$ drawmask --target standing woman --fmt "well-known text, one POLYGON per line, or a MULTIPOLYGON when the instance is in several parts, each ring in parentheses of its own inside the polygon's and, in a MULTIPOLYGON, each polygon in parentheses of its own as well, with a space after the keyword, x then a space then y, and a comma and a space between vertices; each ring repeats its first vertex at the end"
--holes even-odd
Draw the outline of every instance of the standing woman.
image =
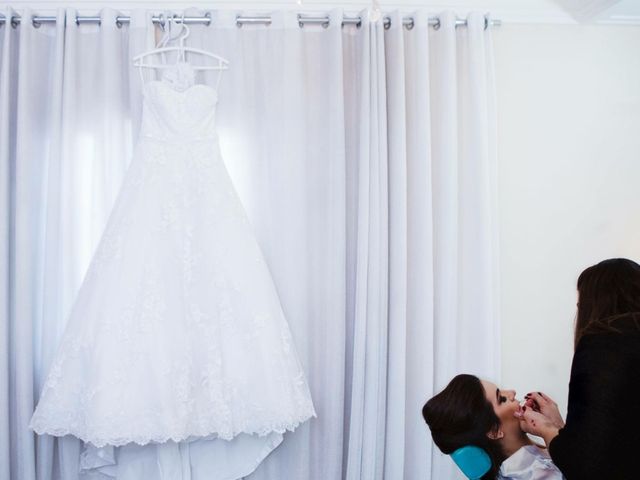
POLYGON ((545 395, 534 393, 528 395, 528 406, 521 418, 521 429, 544 439, 554 462, 568 480, 629 480, 640 479, 640 266, 629 259, 608 259, 588 268, 578 278, 578 308, 575 329, 575 349, 569 386, 568 411, 565 425, 554 402, 545 395))

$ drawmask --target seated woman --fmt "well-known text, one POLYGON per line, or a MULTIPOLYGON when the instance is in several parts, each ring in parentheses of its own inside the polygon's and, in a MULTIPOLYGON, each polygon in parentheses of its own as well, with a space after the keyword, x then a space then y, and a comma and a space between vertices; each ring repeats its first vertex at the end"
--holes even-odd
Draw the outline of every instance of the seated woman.
POLYGON ((515 398, 515 392, 511 390, 501 390, 494 384, 471 375, 462 374, 453 378, 444 390, 429 400, 422 409, 422 414, 430 429, 434 442, 443 453, 450 454, 463 447, 471 445, 482 448, 488 455, 492 465, 481 480, 509 479, 532 480, 560 480, 564 477, 552 462, 546 449, 537 445, 521 430, 519 418, 524 409, 536 407, 531 399, 522 406, 515 398))

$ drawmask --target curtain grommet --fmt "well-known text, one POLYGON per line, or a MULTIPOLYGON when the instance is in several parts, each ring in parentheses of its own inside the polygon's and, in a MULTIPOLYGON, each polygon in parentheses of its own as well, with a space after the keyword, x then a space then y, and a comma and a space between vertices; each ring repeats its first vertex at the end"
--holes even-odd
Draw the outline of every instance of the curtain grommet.
POLYGON ((211 26, 212 22, 212 17, 210 12, 206 12, 204 15, 204 16, 207 20, 206 25, 207 27, 211 26))
POLYGON ((42 25, 42 23, 36 20, 36 16, 32 16, 32 24, 34 28, 40 28, 42 25))
POLYGON ((12 15, 10 18, 10 23, 12 28, 16 29, 17 28, 19 24, 18 17, 12 15))
POLYGON ((240 16, 238 14, 236 17, 236 25, 238 28, 242 28, 243 24, 240 20, 240 16))
POLYGON ((439 30, 441 26, 440 17, 436 18, 436 21, 433 26, 434 30, 439 30))
POLYGON ((121 29, 123 25, 123 24, 119 16, 116 16, 116 27, 119 29, 121 29))
POLYGON ((413 18, 411 18, 409 22, 405 26, 406 29, 408 30, 412 30, 414 28, 415 24, 415 22, 413 18))

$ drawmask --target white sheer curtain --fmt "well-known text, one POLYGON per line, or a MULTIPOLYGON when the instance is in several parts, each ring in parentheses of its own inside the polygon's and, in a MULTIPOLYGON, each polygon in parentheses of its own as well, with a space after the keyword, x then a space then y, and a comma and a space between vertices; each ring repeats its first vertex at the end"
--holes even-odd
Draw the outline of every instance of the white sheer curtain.
MULTIPOLYGON (((289 435, 249 478, 253 480, 422 479, 457 478, 451 461, 434 449, 420 413, 423 402, 462 370, 496 380, 499 373, 495 199, 495 142, 491 40, 482 15, 470 14, 467 27, 456 27, 452 12, 413 11, 413 28, 402 27, 400 12, 390 12, 390 29, 361 10, 362 24, 340 26, 344 11, 334 9, 328 26, 298 25, 296 11, 273 12, 271 25, 235 25, 236 11, 211 11, 212 26, 192 25, 188 44, 213 51, 229 59, 232 66, 221 81, 218 123, 224 157, 268 261, 310 383, 318 416, 289 435), (438 30, 427 23, 436 12, 441 20, 438 30)), ((56 24, 32 25, 30 11, 22 8, 20 26, 0 25, 0 359, 0 479, 77 479, 81 446, 77 440, 35 436, 26 428, 68 312, 125 173, 140 116, 140 77, 131 69, 130 58, 155 44, 151 12, 133 11, 131 24, 117 28, 114 9, 101 10, 101 25, 76 24, 74 9, 58 10, 56 24)), ((8 7, 2 12, 7 18, 16 13, 8 7)), ((188 9, 187 14, 202 15, 205 11, 188 9)), ((203 80, 214 84, 215 73, 203 80)))

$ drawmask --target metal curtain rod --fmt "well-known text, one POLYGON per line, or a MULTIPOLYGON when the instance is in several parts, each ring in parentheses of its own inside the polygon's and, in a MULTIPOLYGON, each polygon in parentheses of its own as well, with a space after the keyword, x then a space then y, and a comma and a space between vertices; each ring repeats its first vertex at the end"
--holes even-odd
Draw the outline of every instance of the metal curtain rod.
MULTIPOLYGON (((203 16, 189 16, 173 15, 174 21, 183 22, 186 24, 204 24, 208 26, 212 23, 211 14, 207 13, 203 16)), ((265 16, 236 16, 236 26, 241 27, 245 24, 271 24, 271 17, 267 15, 265 16)), ((326 28, 330 22, 330 16, 304 16, 298 13, 298 22, 301 28, 306 24, 319 24, 326 28)), ((38 27, 43 23, 56 23, 56 16, 32 16, 33 26, 38 27)), ((98 16, 76 16, 76 24, 85 23, 101 23, 101 18, 98 16)), ((342 26, 349 24, 354 24, 359 28, 361 24, 361 17, 345 17, 343 17, 342 26)), ((130 23, 130 16, 116 16, 116 24, 119 28, 124 24, 130 23)), ((489 26, 501 26, 501 20, 491 19, 485 16, 485 29, 489 26)), ((163 15, 152 16, 153 23, 164 26, 166 19, 163 15)), ((404 17, 402 24, 410 30, 414 25, 414 21, 412 17, 404 17)), ((440 21, 438 17, 430 17, 427 23, 437 29, 440 27, 440 21)), ((11 25, 15 28, 22 21, 19 15, 11 16, 11 25)), ((466 26, 468 20, 464 19, 456 19, 455 26, 466 26)), ((384 28, 389 29, 392 20, 388 17, 384 17, 384 28)), ((6 22, 6 18, 0 15, 0 24, 6 22)))

